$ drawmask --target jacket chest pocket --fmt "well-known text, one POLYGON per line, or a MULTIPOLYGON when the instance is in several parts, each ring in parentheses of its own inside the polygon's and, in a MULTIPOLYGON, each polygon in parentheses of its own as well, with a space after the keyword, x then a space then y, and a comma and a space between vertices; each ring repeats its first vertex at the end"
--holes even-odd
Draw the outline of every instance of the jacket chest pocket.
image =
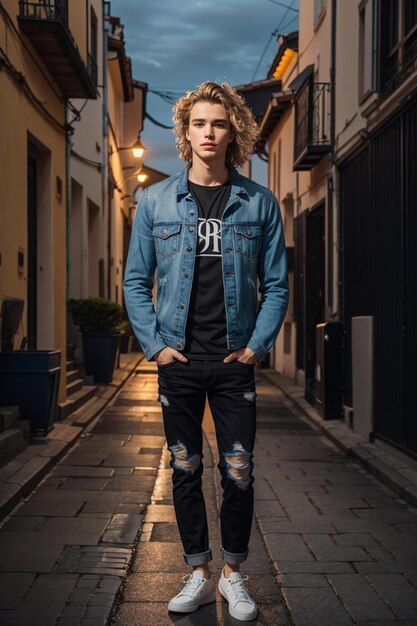
POLYGON ((179 251, 181 231, 181 224, 161 224, 153 227, 153 231, 154 243, 157 254, 165 258, 171 257, 179 251))
POLYGON ((262 230, 261 225, 247 224, 235 224, 234 229, 235 247, 237 253, 250 258, 255 258, 257 254, 260 245, 262 230))

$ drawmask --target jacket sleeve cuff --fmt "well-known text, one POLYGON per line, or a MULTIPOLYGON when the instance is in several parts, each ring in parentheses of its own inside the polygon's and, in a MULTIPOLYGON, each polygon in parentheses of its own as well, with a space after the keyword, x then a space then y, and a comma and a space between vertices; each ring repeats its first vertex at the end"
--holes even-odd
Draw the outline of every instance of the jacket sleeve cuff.
POLYGON ((167 344, 161 338, 152 342, 145 350, 145 355, 148 361, 152 361, 154 354, 155 354, 166 347, 167 347, 167 344))
POLYGON ((267 351, 258 343, 251 338, 247 344, 247 345, 251 350, 255 352, 258 357, 259 360, 262 361, 264 360, 267 354, 267 351))

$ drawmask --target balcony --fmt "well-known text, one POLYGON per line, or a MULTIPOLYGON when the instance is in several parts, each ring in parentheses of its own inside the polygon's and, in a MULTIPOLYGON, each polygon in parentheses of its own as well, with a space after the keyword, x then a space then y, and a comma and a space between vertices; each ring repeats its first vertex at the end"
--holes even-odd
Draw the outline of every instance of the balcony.
POLYGON ((35 2, 20 0, 18 20, 22 32, 28 37, 32 45, 66 98, 82 98, 97 99, 97 66, 89 54, 88 67, 83 60, 68 26, 68 0, 39 0, 35 2))
POLYGON ((310 170, 331 150, 330 133, 330 83, 313 82, 312 75, 298 91, 295 103, 295 126, 293 170, 310 170))

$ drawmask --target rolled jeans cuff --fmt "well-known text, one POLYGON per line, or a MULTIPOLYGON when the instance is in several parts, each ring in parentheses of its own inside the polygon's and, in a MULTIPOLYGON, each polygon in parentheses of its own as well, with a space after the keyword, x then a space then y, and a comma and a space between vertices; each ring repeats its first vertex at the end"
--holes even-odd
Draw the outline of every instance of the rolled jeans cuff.
POLYGON ((246 560, 248 556, 249 550, 243 553, 233 553, 226 551, 222 546, 221 548, 221 555, 223 560, 232 565, 241 563, 246 560))
POLYGON ((209 550, 201 553, 193 554, 183 554, 185 562, 189 565, 194 566, 202 565, 212 560, 213 556, 212 555, 212 551, 210 548, 209 550))

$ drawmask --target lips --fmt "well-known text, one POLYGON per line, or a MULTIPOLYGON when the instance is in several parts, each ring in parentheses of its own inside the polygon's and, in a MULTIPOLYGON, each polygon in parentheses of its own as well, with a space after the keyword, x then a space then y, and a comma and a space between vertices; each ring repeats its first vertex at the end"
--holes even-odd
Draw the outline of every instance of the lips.
POLYGON ((203 148, 204 147, 216 147, 217 144, 213 143, 210 143, 209 142, 201 144, 203 148))

